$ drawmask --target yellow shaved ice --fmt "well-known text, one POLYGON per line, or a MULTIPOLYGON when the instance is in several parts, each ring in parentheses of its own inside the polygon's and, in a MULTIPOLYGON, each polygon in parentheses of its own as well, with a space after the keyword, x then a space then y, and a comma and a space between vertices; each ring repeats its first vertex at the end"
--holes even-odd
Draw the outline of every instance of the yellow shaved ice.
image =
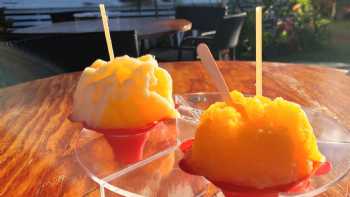
POLYGON ((134 58, 126 56, 117 57, 113 60, 106 62, 102 60, 97 60, 89 67, 84 70, 79 81, 74 95, 72 115, 72 119, 76 121, 85 122, 89 127, 96 128, 110 129, 127 128, 136 128, 146 126, 154 121, 158 121, 165 118, 175 118, 177 115, 172 97, 172 79, 167 71, 159 67, 157 62, 152 55, 146 55, 138 58, 134 58))

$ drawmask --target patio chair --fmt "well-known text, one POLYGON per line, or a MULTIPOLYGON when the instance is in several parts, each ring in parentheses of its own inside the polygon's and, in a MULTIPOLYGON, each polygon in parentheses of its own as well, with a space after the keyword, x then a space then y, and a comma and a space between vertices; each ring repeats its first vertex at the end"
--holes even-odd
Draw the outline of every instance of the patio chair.
POLYGON ((218 24, 218 26, 214 34, 209 35, 194 37, 188 37, 183 40, 178 50, 178 59, 181 60, 182 58, 182 54, 183 50, 193 50, 193 59, 196 59, 196 46, 200 43, 206 43, 210 48, 213 54, 216 59, 227 59, 228 55, 232 60, 236 59, 235 49, 238 44, 239 40, 240 33, 244 23, 244 21, 247 15, 246 13, 240 13, 240 14, 225 16, 222 19, 218 24))
MULTIPOLYGON (((37 35, 33 38, 15 41, 12 43, 20 48, 30 53, 43 57, 48 60, 64 67, 70 71, 80 70, 89 65, 95 60, 98 59, 108 60, 109 58, 104 33, 102 32, 71 34, 47 34, 37 35)), ((117 32, 111 32, 111 37, 114 44, 114 52, 116 56, 119 55, 139 56, 138 40, 136 31, 121 31, 117 32)))
POLYGON ((152 51, 159 55, 159 60, 164 61, 176 60, 177 56, 176 54, 179 47, 183 39, 189 36, 205 35, 205 34, 216 29, 218 23, 221 19, 227 12, 227 7, 220 4, 211 5, 207 4, 203 4, 199 5, 182 5, 176 6, 175 11, 175 17, 178 19, 185 19, 191 22, 192 26, 191 31, 183 32, 179 32, 175 34, 170 36, 169 39, 170 43, 166 48, 162 47, 161 50, 153 48, 152 51))
POLYGON ((192 30, 196 30, 199 34, 217 29, 217 25, 221 18, 226 15, 227 11, 227 7, 226 6, 218 5, 212 6, 214 5, 180 5, 182 6, 177 6, 175 9, 175 17, 178 18, 189 20, 192 24, 192 30))

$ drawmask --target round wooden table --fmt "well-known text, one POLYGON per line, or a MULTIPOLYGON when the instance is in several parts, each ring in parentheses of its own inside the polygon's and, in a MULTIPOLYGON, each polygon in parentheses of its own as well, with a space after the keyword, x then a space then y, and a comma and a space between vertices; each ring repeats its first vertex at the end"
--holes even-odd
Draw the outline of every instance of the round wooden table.
MULTIPOLYGON (((81 73, 70 73, 25 83, 0 90, 0 196, 98 196, 98 186, 90 179, 79 165, 74 156, 74 144, 83 125, 71 122, 67 119, 72 106, 72 96, 81 73)), ((350 128, 350 77, 341 70, 293 64, 271 63, 264 63, 263 69, 264 95, 272 97, 280 96, 306 106, 322 107, 326 112, 331 114, 347 127, 350 128)), ((162 67, 168 70, 173 77, 175 94, 203 91, 214 91, 213 85, 199 62, 178 62, 174 63, 163 63, 162 67)), ((255 94, 255 63, 235 61, 230 62, 218 61, 219 66, 230 88, 238 90, 248 94, 255 94)), ((345 196, 349 188, 350 179, 348 177, 320 196, 345 196)))
MULTIPOLYGON (((140 38, 146 38, 169 34, 177 32, 184 32, 190 30, 192 26, 191 22, 184 19, 157 18, 155 17, 146 17, 144 18, 124 18, 110 19, 109 22, 111 32, 115 31, 119 31, 136 30, 140 38)), ((78 33, 103 32, 102 20, 82 20, 80 21, 76 21, 55 23, 48 25, 44 25, 25 28, 15 30, 13 33, 24 34, 49 34, 72 33, 78 33)))

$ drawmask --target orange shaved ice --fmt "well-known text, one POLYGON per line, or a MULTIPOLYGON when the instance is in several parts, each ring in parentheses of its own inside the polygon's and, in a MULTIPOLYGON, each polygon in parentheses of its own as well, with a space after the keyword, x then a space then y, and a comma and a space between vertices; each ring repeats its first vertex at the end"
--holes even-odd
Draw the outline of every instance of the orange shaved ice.
POLYGON ((177 115, 172 96, 172 81, 171 77, 167 71, 159 67, 157 62, 152 55, 146 55, 138 58, 134 58, 126 56, 117 57, 113 60, 106 62, 102 60, 97 60, 89 67, 84 70, 79 81, 74 95, 72 115, 72 120, 82 122, 92 128, 111 129, 128 128, 136 128, 143 127, 153 122, 168 118, 175 118, 177 115))
POLYGON ((271 99, 259 96, 251 97, 247 97, 236 91, 232 91, 231 96, 235 103, 243 106, 245 113, 244 117, 234 108, 222 102, 218 102, 212 105, 202 114, 192 147, 187 159, 189 164, 196 174, 202 175, 213 181, 229 183, 241 186, 249 187, 260 189, 292 183, 308 176, 312 173, 314 161, 323 162, 325 159, 318 149, 315 135, 306 115, 302 109, 298 104, 287 101, 282 98, 271 99))

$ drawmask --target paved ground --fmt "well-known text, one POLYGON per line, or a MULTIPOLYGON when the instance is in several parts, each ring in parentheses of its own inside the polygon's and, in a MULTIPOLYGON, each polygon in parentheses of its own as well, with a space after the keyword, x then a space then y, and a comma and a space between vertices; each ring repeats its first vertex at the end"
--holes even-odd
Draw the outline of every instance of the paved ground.
MULTIPOLYGON (((8 46, 4 43, 0 42, 0 88, 36 79, 55 75, 66 72, 67 68, 65 68, 65 65, 56 65, 53 63, 42 59, 42 58, 34 56, 16 48, 8 46)), ((158 60, 164 62, 177 60, 177 49, 161 49, 152 51, 150 52, 155 55, 158 60)), ((184 51, 184 56, 183 60, 192 60, 192 54, 184 51)))
POLYGON ((53 64, 23 52, 11 47, 6 46, 2 43, 0 46, 0 87, 3 87, 23 82, 36 79, 50 76, 58 74, 63 73, 63 69, 53 64))

